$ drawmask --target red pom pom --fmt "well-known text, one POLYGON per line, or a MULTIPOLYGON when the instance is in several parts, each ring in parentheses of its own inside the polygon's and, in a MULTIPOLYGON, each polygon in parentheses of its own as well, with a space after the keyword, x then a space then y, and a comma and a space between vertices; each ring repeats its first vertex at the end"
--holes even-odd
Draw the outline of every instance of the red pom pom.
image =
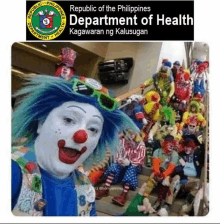
POLYGON ((26 170, 28 170, 28 172, 32 174, 32 172, 33 174, 36 169, 37 169, 37 165, 33 162, 28 162, 25 167, 26 170))

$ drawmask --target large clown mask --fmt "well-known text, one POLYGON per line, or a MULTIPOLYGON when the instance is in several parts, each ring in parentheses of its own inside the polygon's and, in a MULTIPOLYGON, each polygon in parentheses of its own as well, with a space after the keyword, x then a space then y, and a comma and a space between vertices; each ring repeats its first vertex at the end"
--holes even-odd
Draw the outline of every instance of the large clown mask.
POLYGON ((51 111, 44 122, 39 124, 38 131, 38 136, 35 143, 35 149, 37 161, 41 167, 49 172, 54 176, 60 178, 65 178, 87 159, 90 154, 92 154, 97 145, 102 132, 104 119, 98 109, 89 104, 70 101, 71 102, 66 102, 51 111))

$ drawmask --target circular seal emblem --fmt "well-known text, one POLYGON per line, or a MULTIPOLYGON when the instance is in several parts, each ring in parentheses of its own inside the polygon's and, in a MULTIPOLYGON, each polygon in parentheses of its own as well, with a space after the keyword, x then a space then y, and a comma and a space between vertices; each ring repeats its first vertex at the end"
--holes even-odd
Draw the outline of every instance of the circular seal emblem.
POLYGON ((51 40, 56 38, 64 31, 66 24, 66 16, 64 11, 60 5, 54 2, 50 1, 40 1, 32 6, 27 15, 27 26, 32 35, 39 39, 44 40, 51 40))

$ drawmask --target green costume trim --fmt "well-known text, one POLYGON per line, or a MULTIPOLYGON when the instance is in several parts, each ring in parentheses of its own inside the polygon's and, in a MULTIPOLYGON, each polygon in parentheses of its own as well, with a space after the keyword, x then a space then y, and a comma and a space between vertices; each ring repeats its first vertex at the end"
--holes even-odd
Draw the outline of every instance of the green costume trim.
POLYGON ((141 195, 138 193, 130 204, 127 209, 123 215, 128 216, 147 216, 150 214, 145 214, 141 212, 139 212, 137 206, 139 205, 143 205, 143 199, 146 198, 142 195, 141 195))

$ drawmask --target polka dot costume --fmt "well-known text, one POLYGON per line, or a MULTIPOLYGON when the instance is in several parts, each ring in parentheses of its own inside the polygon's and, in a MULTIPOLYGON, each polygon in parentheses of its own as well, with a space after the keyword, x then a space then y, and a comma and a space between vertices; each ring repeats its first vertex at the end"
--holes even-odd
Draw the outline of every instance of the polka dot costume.
POLYGON ((116 163, 113 163, 107 170, 105 174, 105 178, 107 178, 110 173, 114 174, 114 178, 112 183, 114 184, 118 183, 122 183, 123 185, 127 183, 128 184, 129 184, 131 189, 135 190, 137 188, 138 184, 137 180, 138 172, 139 174, 141 170, 141 166, 137 166, 131 165, 124 167, 116 163))

